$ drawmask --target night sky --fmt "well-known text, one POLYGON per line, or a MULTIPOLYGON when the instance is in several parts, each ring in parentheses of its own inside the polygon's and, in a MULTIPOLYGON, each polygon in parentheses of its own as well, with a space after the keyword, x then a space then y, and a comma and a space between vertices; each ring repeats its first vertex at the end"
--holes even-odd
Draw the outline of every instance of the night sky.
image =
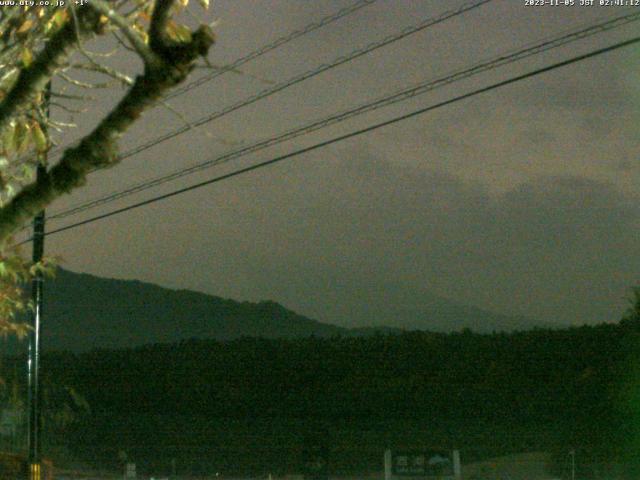
MULTIPOLYGON (((271 299, 318 320, 350 326, 377 323, 368 314, 370 304, 419 308, 434 294, 502 313, 525 315, 542 322, 564 325, 619 320, 640 269, 640 176, 638 118, 640 103, 640 47, 633 46, 536 77, 245 175, 48 238, 47 252, 63 255, 65 268, 102 276, 135 279, 243 300, 271 299)), ((497 55, 612 16, 639 11, 637 7, 527 7, 524 0, 498 0, 409 37, 137 155, 108 171, 92 174, 88 186, 53 205, 52 213, 153 177, 184 167, 430 78, 435 78, 497 55)), ((462 3, 458 1, 381 1, 287 45, 169 102, 188 119, 195 119, 462 3)), ((458 83, 133 196, 49 225, 54 228, 197 182, 446 99, 508 77, 633 37, 638 31, 637 22, 458 83)), ((221 66, 279 37, 352 3, 348 1, 216 0, 205 21, 216 20, 218 40, 209 57, 212 63, 221 66)), ((123 141, 124 150, 181 126, 183 121, 163 107, 146 114, 123 141)), ((117 89, 103 92, 91 112, 77 117, 81 133, 92 126, 122 92, 117 89)), ((140 66, 135 59, 123 53, 114 61, 131 72, 140 66)), ((193 78, 208 72, 198 69, 193 78)))

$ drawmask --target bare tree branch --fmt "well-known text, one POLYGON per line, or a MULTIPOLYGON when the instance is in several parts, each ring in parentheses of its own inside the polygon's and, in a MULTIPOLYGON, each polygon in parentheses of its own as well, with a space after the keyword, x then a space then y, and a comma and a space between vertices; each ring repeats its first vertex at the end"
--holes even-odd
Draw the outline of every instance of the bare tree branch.
MULTIPOLYGON (((69 51, 77 41, 76 27, 73 22, 67 22, 58 32, 53 35, 31 65, 21 71, 14 85, 0 104, 0 130, 4 129, 16 112, 26 104, 33 96, 42 91, 57 69, 61 67, 69 51)), ((98 16, 94 10, 83 7, 79 13, 80 20, 78 30, 81 35, 88 35, 99 32, 101 28, 98 16)))
POLYGON ((87 64, 76 64, 72 65, 72 68, 95 72, 103 74, 108 76, 117 80, 122 84, 129 86, 133 85, 134 81, 132 78, 123 73, 104 65, 97 63, 91 63, 87 64))
POLYGON ((101 0, 91 0, 91 6, 102 14, 109 18, 122 32, 146 64, 155 63, 157 60, 152 51, 147 45, 142 38, 132 27, 128 20, 119 14, 107 3, 101 0))
POLYGON ((87 109, 75 109, 61 103, 53 101, 50 101, 50 106, 58 108, 70 114, 79 114, 86 113, 87 109))
POLYGON ((52 91, 51 94, 52 97, 65 99, 84 102, 87 101, 95 101, 96 97, 85 95, 78 95, 62 93, 63 92, 52 91))
POLYGON ((118 83, 114 80, 109 82, 97 83, 83 82, 63 73, 59 72, 57 76, 61 79, 70 84, 80 88, 87 89, 100 89, 109 88, 118 83))
POLYGON ((113 35, 119 44, 125 49, 132 52, 135 52, 135 49, 134 49, 128 45, 127 45, 123 39, 121 39, 116 30, 115 32, 114 30, 113 35))

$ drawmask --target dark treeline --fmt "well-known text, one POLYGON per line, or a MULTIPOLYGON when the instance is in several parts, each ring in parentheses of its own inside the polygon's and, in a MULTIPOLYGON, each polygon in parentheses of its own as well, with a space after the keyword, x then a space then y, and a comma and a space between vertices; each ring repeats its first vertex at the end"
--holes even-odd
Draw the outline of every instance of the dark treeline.
POLYGON ((479 335, 469 331, 447 334, 412 332, 396 335, 272 340, 245 338, 229 342, 197 340, 123 350, 101 350, 83 354, 47 353, 42 362, 43 374, 49 383, 68 386, 84 397, 90 407, 54 441, 64 443, 77 458, 115 466, 126 456, 151 472, 168 473, 172 468, 230 473, 282 473, 300 468, 301 452, 310 444, 326 444, 336 473, 381 469, 382 451, 387 446, 439 446, 460 448, 466 461, 513 452, 542 450, 556 454, 558 467, 572 447, 576 449, 583 476, 605 464, 624 464, 630 471, 640 419, 639 328, 633 323, 554 330, 537 330, 508 334, 479 335))

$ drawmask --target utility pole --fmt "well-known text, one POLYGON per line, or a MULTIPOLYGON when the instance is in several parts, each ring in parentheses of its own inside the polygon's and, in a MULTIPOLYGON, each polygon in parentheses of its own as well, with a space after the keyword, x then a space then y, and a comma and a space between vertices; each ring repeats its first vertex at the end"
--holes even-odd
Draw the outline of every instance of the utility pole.
MULTIPOLYGON (((40 269, 36 269, 31 286, 31 297, 33 304, 33 311, 31 317, 31 330, 29 334, 28 357, 28 448, 29 480, 41 480, 41 444, 40 373, 40 330, 42 318, 43 302, 43 293, 44 276, 40 269)), ((35 265, 42 260, 44 251, 45 217, 45 210, 37 214, 33 221, 33 240, 32 260, 35 265)), ((39 158, 36 174, 36 182, 41 181, 46 172, 47 155, 46 150, 39 158)), ((44 108, 47 119, 49 116, 49 106, 51 91, 51 81, 45 87, 44 98, 44 108)), ((42 127, 46 135, 46 125, 42 127)))

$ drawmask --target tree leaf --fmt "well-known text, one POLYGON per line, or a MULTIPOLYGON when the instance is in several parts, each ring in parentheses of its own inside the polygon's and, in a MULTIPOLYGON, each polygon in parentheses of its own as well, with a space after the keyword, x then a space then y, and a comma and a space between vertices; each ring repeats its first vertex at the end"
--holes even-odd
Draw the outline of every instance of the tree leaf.
POLYGON ((9 70, 5 74, 0 77, 0 88, 6 91, 10 89, 13 85, 19 74, 19 68, 14 68, 9 70))
POLYGON ((15 141, 16 151, 20 153, 25 152, 29 144, 30 136, 30 125, 22 122, 17 122, 15 130, 15 141))
POLYGON ((49 34, 53 33, 61 28, 65 24, 68 19, 67 9, 63 8, 57 10, 44 27, 45 33, 49 34))
POLYGON ((17 190, 15 184, 8 182, 5 188, 5 192, 8 197, 13 197, 17 190))
POLYGON ((27 19, 16 31, 17 35, 18 34, 26 33, 33 25, 33 20, 29 19, 27 19))
POLYGON ((48 143, 47 138, 40 125, 37 121, 32 126, 32 134, 35 145, 38 152, 42 153, 46 151, 48 147, 48 143))
POLYGON ((55 21, 58 27, 62 27, 69 18, 69 14, 67 9, 60 9, 54 16, 55 21))
POLYGON ((32 63, 33 59, 33 54, 30 48, 24 48, 21 53, 21 60, 24 67, 28 67, 32 63))
POLYGON ((170 38, 174 40, 187 43, 191 41, 192 35, 191 29, 184 25, 178 24, 172 21, 167 23, 167 33, 170 38))
POLYGON ((36 170, 33 164, 25 163, 20 166, 20 170, 19 181, 24 182, 28 182, 34 179, 36 170))
POLYGON ((16 134, 15 129, 16 131, 16 121, 11 121, 3 133, 2 142, 3 144, 3 148, 6 154, 9 155, 15 152, 16 148, 15 138, 16 134))

